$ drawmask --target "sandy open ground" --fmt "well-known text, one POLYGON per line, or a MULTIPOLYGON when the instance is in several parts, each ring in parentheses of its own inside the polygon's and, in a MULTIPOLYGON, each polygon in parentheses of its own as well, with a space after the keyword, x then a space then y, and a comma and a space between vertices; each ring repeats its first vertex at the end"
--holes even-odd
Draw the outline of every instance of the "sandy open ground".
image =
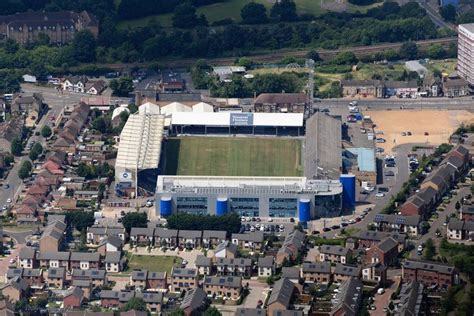
POLYGON ((378 143, 376 146, 384 148, 386 152, 390 152, 393 147, 401 144, 412 143, 440 144, 448 141, 451 134, 463 123, 474 123, 474 114, 470 112, 462 110, 398 110, 394 111, 370 111, 364 112, 364 116, 370 116, 376 125, 375 131, 383 131, 384 135, 377 135, 386 139, 386 143, 378 143), (402 136, 401 133, 410 131, 412 136, 402 136), (424 135, 425 131, 430 135, 424 135))

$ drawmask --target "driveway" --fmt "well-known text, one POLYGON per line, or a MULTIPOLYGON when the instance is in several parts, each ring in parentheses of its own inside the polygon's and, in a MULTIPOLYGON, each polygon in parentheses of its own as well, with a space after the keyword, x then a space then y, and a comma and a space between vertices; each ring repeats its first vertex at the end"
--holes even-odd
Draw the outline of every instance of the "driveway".
POLYGON ((0 259, 0 282, 6 282, 5 277, 7 271, 10 265, 9 261, 14 258, 18 260, 18 257, 21 249, 26 246, 21 244, 17 244, 15 249, 12 250, 10 255, 4 257, 0 259))
POLYGON ((386 288, 384 294, 381 295, 375 294, 374 299, 374 303, 376 307, 376 310, 372 311, 371 309, 370 314, 370 315, 379 316, 385 316, 386 314, 387 313, 382 310, 386 307, 388 308, 388 307, 392 293, 397 289, 398 285, 401 281, 400 276, 394 277, 396 278, 391 279, 392 283, 390 287, 386 288))

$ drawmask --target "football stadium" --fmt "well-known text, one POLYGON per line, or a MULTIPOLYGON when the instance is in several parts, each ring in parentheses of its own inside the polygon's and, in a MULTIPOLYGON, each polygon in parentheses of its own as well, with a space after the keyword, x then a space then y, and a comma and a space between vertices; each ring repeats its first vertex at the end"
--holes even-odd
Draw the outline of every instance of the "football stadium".
MULTIPOLYGON (((304 154, 306 145, 312 152, 319 150, 312 144, 316 141, 315 132, 309 131, 305 134, 305 124, 302 113, 235 113, 201 112, 211 107, 199 106, 197 111, 173 104, 173 109, 147 103, 139 107, 139 112, 131 115, 121 134, 116 166, 116 195, 130 197, 155 194, 156 215, 163 217, 179 212, 220 215, 230 212, 235 212, 243 216, 262 217, 291 218, 304 223, 316 217, 330 217, 339 216, 343 207, 353 207, 355 198, 355 178, 351 176, 340 176, 339 169, 323 175, 312 165, 309 175, 304 165, 315 155, 304 154)), ((332 134, 325 127, 325 134, 332 134)))

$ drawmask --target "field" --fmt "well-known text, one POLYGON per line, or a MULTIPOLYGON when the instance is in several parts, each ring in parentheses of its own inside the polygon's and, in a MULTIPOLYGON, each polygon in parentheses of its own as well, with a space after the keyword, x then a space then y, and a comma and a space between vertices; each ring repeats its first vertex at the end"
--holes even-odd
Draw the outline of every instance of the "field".
POLYGON ((284 139, 248 137, 231 138, 227 137, 182 137, 169 139, 165 146, 165 174, 172 175, 198 175, 221 176, 300 176, 302 172, 301 157, 302 145, 300 139, 284 139))
POLYGON ((182 258, 173 256, 148 256, 129 254, 128 270, 133 271, 131 270, 144 269, 150 271, 157 271, 170 273, 173 266, 176 265, 180 265, 182 261, 182 258))
POLYGON ((385 138, 387 142, 382 144, 378 143, 377 147, 385 148, 385 152, 390 152, 392 148, 398 145, 407 143, 420 144, 432 144, 437 145, 443 143, 448 142, 450 135, 463 123, 474 123, 474 115, 468 111, 456 110, 399 110, 395 111, 367 111, 363 114, 370 116, 377 126, 376 130, 385 132, 381 137, 385 138), (409 131, 413 134, 410 136, 402 136, 402 132, 407 132, 409 131), (426 131, 430 135, 424 135, 426 131))
MULTIPOLYGON (((197 8, 197 14, 204 14, 209 22, 210 23, 227 18, 232 18, 234 21, 241 22, 240 12, 241 8, 246 4, 250 2, 260 3, 266 6, 268 14, 275 0, 227 0, 227 1, 197 8)), ((376 4, 371 6, 355 6, 340 0, 295 0, 298 14, 312 14, 317 16, 329 10, 339 11, 343 10, 347 10, 352 12, 357 11, 364 12, 369 8, 380 4, 376 4)), ((123 21, 118 25, 123 28, 130 27, 137 27, 146 25, 150 19, 155 19, 164 27, 172 27, 172 13, 166 14, 151 16, 134 20, 123 21)))

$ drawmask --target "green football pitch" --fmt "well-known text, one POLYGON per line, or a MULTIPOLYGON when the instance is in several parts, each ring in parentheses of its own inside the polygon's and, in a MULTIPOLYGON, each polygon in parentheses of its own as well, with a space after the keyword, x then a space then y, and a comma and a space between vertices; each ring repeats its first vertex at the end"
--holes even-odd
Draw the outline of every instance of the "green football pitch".
POLYGON ((168 175, 197 175, 220 176, 301 176, 302 172, 301 158, 302 152, 302 140, 298 139, 245 137, 180 137, 168 139, 164 145, 165 156, 164 163, 164 173, 168 175))

